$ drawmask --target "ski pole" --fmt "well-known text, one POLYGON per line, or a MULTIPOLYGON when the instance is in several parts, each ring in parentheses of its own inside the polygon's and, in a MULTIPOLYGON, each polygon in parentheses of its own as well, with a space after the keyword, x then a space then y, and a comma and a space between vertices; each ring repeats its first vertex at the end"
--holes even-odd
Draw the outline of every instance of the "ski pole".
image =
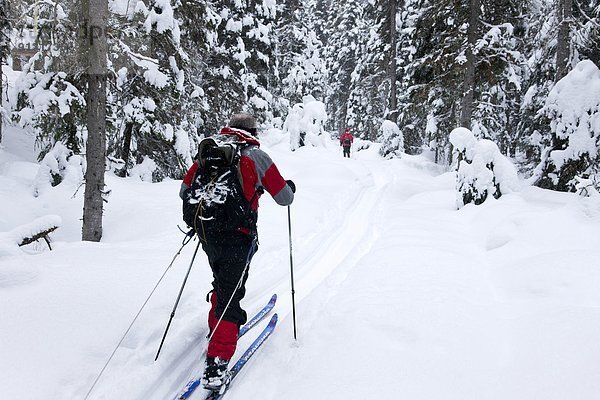
POLYGON ((295 298, 294 280, 293 267, 292 244, 291 221, 291 208, 292 207, 288 206, 288 222, 289 240, 290 260, 291 282, 292 309, 293 313, 293 324, 294 340, 297 340, 296 327, 296 321, 295 298))
POLYGON ((190 273, 197 253, 201 243, 201 241, 199 240, 190 263, 189 267, 184 279, 172 311, 167 325, 159 347, 155 358, 155 362, 158 358, 161 350, 165 340, 172 321, 173 319, 184 289, 185 285, 190 273))
POLYGON ((186 233, 186 237, 182 240, 182 245, 174 256, 171 261, 154 287, 133 319, 129 326, 116 346, 110 356, 97 376, 85 397, 84 400, 87 400, 89 396, 97 384, 116 352, 136 321, 143 310, 158 287, 162 281, 168 271, 172 266, 184 247, 187 245, 193 236, 191 231, 186 233))

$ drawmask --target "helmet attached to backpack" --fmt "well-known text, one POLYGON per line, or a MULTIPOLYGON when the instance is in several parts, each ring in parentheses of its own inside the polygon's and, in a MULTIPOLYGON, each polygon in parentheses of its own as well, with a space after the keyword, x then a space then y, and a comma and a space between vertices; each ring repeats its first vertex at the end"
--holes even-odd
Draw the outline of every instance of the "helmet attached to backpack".
POLYGON ((232 166, 237 161, 236 158, 238 151, 239 144, 235 143, 218 143, 214 138, 210 137, 202 140, 199 145, 196 158, 202 168, 213 167, 219 167, 232 166))

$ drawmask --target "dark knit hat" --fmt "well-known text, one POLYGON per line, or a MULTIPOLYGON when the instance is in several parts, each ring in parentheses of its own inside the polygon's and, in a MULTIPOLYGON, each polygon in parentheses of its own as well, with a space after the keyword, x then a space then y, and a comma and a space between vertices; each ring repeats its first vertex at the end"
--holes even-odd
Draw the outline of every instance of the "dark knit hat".
POLYGON ((229 127, 234 128, 242 129, 254 135, 256 134, 257 128, 257 122, 255 117, 248 113, 242 112, 241 113, 237 113, 232 116, 229 122, 229 127))

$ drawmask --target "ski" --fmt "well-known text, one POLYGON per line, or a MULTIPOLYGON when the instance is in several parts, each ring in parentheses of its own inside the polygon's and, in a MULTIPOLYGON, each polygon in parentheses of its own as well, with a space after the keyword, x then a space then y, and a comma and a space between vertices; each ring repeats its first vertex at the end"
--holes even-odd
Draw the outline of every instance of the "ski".
MULTIPOLYGON (((240 328, 239 338, 246 334, 249 330, 256 326, 260 321, 264 319, 267 314, 274 308, 277 298, 277 294, 273 294, 273 295, 267 304, 250 319, 245 325, 240 328)), ((176 397, 176 400, 183 400, 188 399, 201 383, 201 377, 192 380, 186 385, 181 394, 176 397)))
POLYGON ((273 295, 268 303, 249 321, 245 325, 241 327, 239 333, 239 337, 241 337, 245 334, 252 328, 258 324, 274 307, 277 299, 277 294, 273 294, 273 295))
POLYGON ((272 333, 277 323, 278 318, 277 314, 274 314, 268 325, 251 345, 230 370, 230 382, 220 391, 213 391, 207 396, 205 400, 221 400, 231 385, 233 381, 242 368, 243 368, 254 354, 272 333))

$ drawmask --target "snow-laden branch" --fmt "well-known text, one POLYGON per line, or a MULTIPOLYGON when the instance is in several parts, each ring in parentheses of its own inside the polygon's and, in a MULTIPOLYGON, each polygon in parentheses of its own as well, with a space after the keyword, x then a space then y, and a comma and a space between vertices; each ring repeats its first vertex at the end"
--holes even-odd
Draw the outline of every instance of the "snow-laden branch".
POLYGON ((43 238, 48 244, 49 248, 50 246, 48 234, 57 229, 63 223, 60 217, 56 215, 48 215, 37 219, 27 224, 21 225, 7 232, 0 233, 0 254, 14 254, 17 248, 17 247, 26 245, 43 238))

